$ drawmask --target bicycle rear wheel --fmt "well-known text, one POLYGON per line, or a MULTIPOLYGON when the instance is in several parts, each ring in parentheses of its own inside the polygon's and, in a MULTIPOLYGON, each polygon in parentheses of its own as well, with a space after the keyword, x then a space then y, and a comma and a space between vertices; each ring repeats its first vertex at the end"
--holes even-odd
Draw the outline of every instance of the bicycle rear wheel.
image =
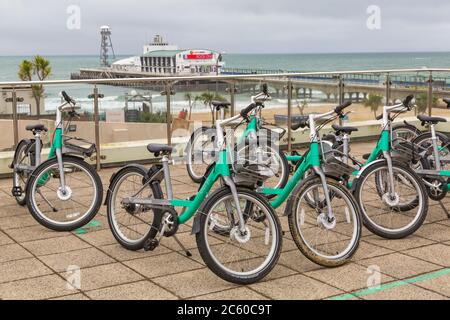
POLYGON ((391 197, 387 183, 389 175, 387 161, 382 161, 372 165, 363 172, 357 181, 354 194, 357 201, 361 208, 364 224, 370 231, 379 236, 389 239, 399 239, 404 238, 414 233, 423 223, 426 217, 428 209, 428 196, 421 180, 408 166, 398 162, 393 161, 394 186, 395 196, 391 197), (408 207, 402 204, 413 203, 416 205, 408 207), (382 179, 384 185, 380 186, 380 177, 387 177, 382 179))
POLYGON ((125 206, 123 199, 132 197, 142 199, 163 199, 163 193, 159 184, 145 184, 147 172, 141 168, 135 167, 128 167, 117 173, 111 183, 110 194, 107 200, 107 208, 108 222, 111 230, 116 240, 125 248, 129 250, 135 251, 143 249, 147 239, 155 238, 159 230, 162 216, 161 210, 151 208, 140 205, 129 204, 125 206))
POLYGON ((16 201, 19 205, 24 206, 26 205, 26 188, 27 182, 30 172, 25 171, 20 169, 18 171, 18 166, 30 166, 34 165, 34 161, 30 155, 29 150, 34 147, 35 141, 28 143, 23 141, 18 145, 13 162, 14 171, 13 172, 13 179, 15 187, 20 187, 22 192, 20 196, 15 196, 16 201))

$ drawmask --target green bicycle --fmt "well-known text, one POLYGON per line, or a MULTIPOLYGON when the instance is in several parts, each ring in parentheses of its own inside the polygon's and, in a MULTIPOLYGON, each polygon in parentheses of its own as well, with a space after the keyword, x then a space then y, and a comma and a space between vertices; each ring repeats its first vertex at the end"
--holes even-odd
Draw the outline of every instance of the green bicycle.
POLYGON ((310 143, 308 151, 302 156, 296 155, 286 157, 291 162, 297 163, 297 167, 292 177, 287 183, 285 188, 259 188, 258 193, 277 196, 271 201, 272 208, 278 208, 287 201, 285 213, 288 217, 290 230, 293 238, 300 251, 310 260, 320 265, 328 267, 336 267, 344 264, 351 258, 358 248, 361 234, 361 227, 360 208, 348 189, 336 179, 325 174, 323 152, 321 148, 321 140, 319 132, 322 125, 316 126, 316 122, 327 121, 343 116, 343 112, 351 103, 346 103, 325 114, 312 115, 293 126, 293 130, 309 127, 310 133, 310 143), (305 179, 306 172, 312 173, 305 179))
POLYGON ((95 169, 83 160, 96 152, 96 146, 84 140, 63 135, 64 127, 62 116, 63 112, 67 112, 71 115, 71 119, 77 115, 76 111, 77 107, 75 101, 64 92, 60 93, 66 102, 56 109, 56 127, 47 161, 40 163, 41 144, 40 133, 47 130, 43 125, 34 125, 27 128, 34 132, 37 140, 31 140, 28 145, 25 141, 20 144, 12 165, 15 173, 15 177, 20 176, 25 186, 25 190, 18 184, 13 186, 13 194, 19 198, 25 196, 26 203, 29 211, 36 221, 48 228, 57 231, 72 231, 85 225, 95 217, 101 205, 103 196, 103 188, 101 180, 95 169), (28 164, 24 159, 28 159, 28 164))
POLYGON ((390 239, 401 239, 414 233, 423 223, 426 217, 428 209, 428 197, 419 172, 411 169, 411 157, 415 152, 411 142, 401 140, 395 133, 392 121, 400 114, 412 109, 413 96, 408 96, 405 101, 393 106, 387 106, 383 108, 383 114, 377 118, 383 120, 381 137, 371 154, 364 155, 365 163, 360 162, 349 154, 349 143, 350 135, 359 129, 351 127, 332 126, 337 136, 343 137, 338 141, 331 139, 322 145, 326 159, 330 158, 333 160, 326 162, 325 170, 327 174, 341 180, 353 193, 361 208, 364 224, 370 231, 379 236, 390 239), (340 164, 336 165, 335 157, 343 160, 340 164))
POLYGON ((196 195, 187 200, 175 200, 170 173, 169 158, 173 150, 171 146, 150 144, 147 149, 157 157, 162 156, 162 165, 158 164, 149 169, 139 165, 129 165, 112 176, 106 200, 109 225, 116 240, 125 248, 131 250, 156 250, 164 237, 173 237, 189 257, 190 254, 176 236, 179 227, 195 216, 192 231, 196 236, 197 245, 201 256, 205 263, 216 275, 229 282, 240 284, 251 284, 263 278, 275 267, 280 255, 282 244, 282 232, 277 215, 264 197, 249 189, 235 186, 230 168, 230 152, 226 146, 222 127, 238 119, 239 116, 226 120, 218 121, 216 130, 219 156, 217 161, 196 195), (214 185, 220 179, 224 185, 210 194, 214 185), (223 233, 216 231, 229 225, 229 232, 223 233), (165 187, 165 196, 161 186, 165 187), (176 208, 182 209, 179 214, 176 208))

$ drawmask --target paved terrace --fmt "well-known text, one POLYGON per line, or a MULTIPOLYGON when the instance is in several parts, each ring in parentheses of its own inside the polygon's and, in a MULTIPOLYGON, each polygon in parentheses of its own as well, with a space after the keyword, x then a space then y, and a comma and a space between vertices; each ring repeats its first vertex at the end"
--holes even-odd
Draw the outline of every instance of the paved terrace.
MULTIPOLYGON (((34 221, 25 208, 18 207, 10 194, 11 179, 0 180, 0 299, 254 299, 326 299, 330 298, 353 299, 450 299, 450 220, 440 205, 432 201, 425 225, 413 236, 403 240, 393 241, 381 239, 364 230, 360 248, 352 262, 337 269, 324 269, 308 261, 297 249, 289 233, 286 217, 281 218, 285 235, 283 252, 278 265, 263 282, 245 287, 226 283, 214 275, 204 266, 196 248, 195 239, 188 226, 181 227, 179 237, 193 253, 193 258, 186 258, 172 239, 164 239, 161 246, 154 252, 130 252, 120 247, 113 238, 107 223, 105 206, 88 228, 71 233, 58 233, 44 229, 34 221), (71 265, 81 266, 81 290, 68 290, 66 285, 67 269, 71 265), (367 290, 368 266, 380 266, 382 287, 377 291, 367 290)), ((175 167, 173 171, 175 194, 180 198, 184 198, 196 192, 196 186, 191 183, 183 167, 175 167)), ((353 148, 360 154, 366 153, 373 144, 359 144, 353 148)), ((115 169, 101 170, 101 176, 105 185, 115 169)), ((442 204, 450 209, 450 197, 442 204)))

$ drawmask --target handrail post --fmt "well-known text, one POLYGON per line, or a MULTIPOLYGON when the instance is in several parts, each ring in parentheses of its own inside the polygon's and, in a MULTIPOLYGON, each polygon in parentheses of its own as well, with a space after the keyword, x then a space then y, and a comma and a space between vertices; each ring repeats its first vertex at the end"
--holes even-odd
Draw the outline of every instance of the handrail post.
MULTIPOLYGON (((344 82, 342 74, 341 73, 338 77, 338 91, 339 101, 338 99, 339 105, 342 105, 344 102, 344 82)), ((339 125, 342 126, 343 124, 343 120, 340 116, 339 118, 339 125)))
POLYGON ((231 116, 232 118, 235 114, 235 101, 236 85, 234 81, 233 81, 230 86, 230 95, 231 111, 231 116))
POLYGON ((428 87, 427 104, 429 116, 432 116, 433 98, 433 76, 431 71, 430 73, 428 83, 428 87))
POLYGON ((165 85, 166 104, 166 108, 167 136, 167 143, 169 146, 172 145, 172 124, 171 105, 171 93, 172 95, 171 85, 168 81, 165 85))
POLYGON ((344 82, 342 74, 341 73, 338 77, 339 81, 338 86, 339 86, 338 91, 339 99, 339 103, 341 106, 344 102, 344 82))
POLYGON ((99 113, 99 93, 98 88, 95 84, 94 89, 94 96, 93 94, 94 102, 94 115, 95 137, 95 141, 97 150, 96 157, 96 167, 97 171, 101 171, 101 147, 100 134, 99 113))
POLYGON ((292 128, 291 130, 292 124, 292 81, 290 78, 287 83, 288 91, 287 89, 288 97, 288 106, 287 117, 288 115, 287 125, 288 137, 287 135, 288 141, 288 152, 292 152, 292 128))
POLYGON ((389 73, 387 73, 386 76, 386 84, 385 82, 386 88, 386 94, 385 92, 386 100, 386 105, 388 106, 390 105, 391 87, 391 77, 389 73))
POLYGON ((15 86, 13 86, 12 91, 12 103, 13 123, 13 128, 14 144, 14 148, 16 148, 19 142, 18 123, 17 104, 17 94, 15 86))

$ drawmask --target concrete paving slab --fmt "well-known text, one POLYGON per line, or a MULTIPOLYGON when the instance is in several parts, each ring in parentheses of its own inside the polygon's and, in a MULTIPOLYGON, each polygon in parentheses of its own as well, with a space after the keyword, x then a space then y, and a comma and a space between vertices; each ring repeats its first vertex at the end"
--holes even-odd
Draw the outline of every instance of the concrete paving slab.
POLYGON ((124 262, 125 265, 143 275, 148 278, 152 278, 194 270, 203 268, 202 265, 190 259, 185 258, 181 255, 177 253, 168 253, 170 254, 159 255, 157 256, 140 259, 124 262))
POLYGON ((47 299, 72 294, 78 292, 73 290, 68 289, 66 281, 57 275, 47 275, 49 276, 40 277, 1 284, 0 285, 0 299, 11 300, 24 300, 47 299))
POLYGON ((89 245, 76 237, 70 234, 66 234, 66 236, 53 239, 38 240, 29 242, 24 242, 23 246, 37 256, 68 252, 69 251, 77 250, 89 247, 89 245))
POLYGON ((437 270, 441 268, 437 265, 421 260, 398 253, 394 253, 389 255, 367 259, 357 262, 362 265, 367 267, 371 266, 375 266, 379 267, 381 273, 400 279, 412 277, 421 274, 437 270))
POLYGON ((0 283, 9 282, 22 279, 31 278, 50 274, 53 272, 41 262, 34 258, 27 259, 23 259, 19 260, 0 263, 0 283))
POLYGON ((113 245, 102 246, 98 248, 103 251, 110 256, 118 261, 125 261, 150 257, 160 255, 164 255, 173 251, 163 246, 159 246, 155 251, 151 252, 145 252, 144 250, 134 251, 127 250, 119 244, 111 244, 113 245))
POLYGON ((174 300, 178 299, 176 296, 160 287, 148 281, 140 281, 133 283, 127 284, 86 292, 86 295, 90 298, 96 300, 174 300))
POLYGON ((8 245, 4 245, 0 246, 0 263, 18 260, 32 257, 32 254, 27 251, 17 244, 10 244, 8 245))
POLYGON ((62 272, 66 271, 69 266, 77 266, 83 268, 107 264, 115 262, 115 260, 111 258, 97 249, 92 247, 84 249, 42 256, 39 259, 51 268, 57 272, 62 272))
POLYGON ((254 290, 272 299, 304 300, 324 299, 325 298, 342 293, 343 291, 309 277, 302 275, 295 275, 283 278, 270 281, 256 284, 249 286, 254 290))
POLYGON ((221 292, 225 289, 236 288, 236 285, 226 282, 219 278, 208 269, 204 267, 203 269, 171 275, 153 279, 154 282, 172 292, 176 292, 176 294, 182 298, 188 298, 211 293, 221 292))
MULTIPOLYGON (((366 288, 370 285, 370 277, 372 273, 365 267, 360 266, 354 263, 349 263, 349 264, 333 269, 322 269, 305 273, 306 276, 310 277, 333 286, 347 292, 353 291, 366 288)), ((392 277, 385 275, 380 275, 379 281, 382 283, 388 282, 393 280, 392 277)))
MULTIPOLYGON (((128 283, 135 282, 143 279, 144 278, 132 270, 118 263, 114 263, 116 264, 111 264, 81 269, 81 290, 87 291, 128 283)), ((60 274, 67 279, 71 274, 64 272, 60 274)))
MULTIPOLYGON (((444 267, 450 267, 450 248, 442 244, 435 244, 437 245, 432 245, 415 249, 410 249, 412 250, 405 251, 405 254, 413 256, 430 262, 444 267)), ((450 282, 449 285, 450 287, 450 282)))
POLYGON ((260 301, 269 299, 260 294, 250 289, 245 287, 240 287, 242 288, 238 288, 210 294, 205 295, 193 298, 192 300, 209 300, 213 301, 222 300, 251 300, 255 301, 256 300, 260 301))
POLYGON ((402 251, 410 249, 424 246, 436 243, 435 241, 427 239, 413 235, 407 238, 403 239, 393 240, 381 238, 377 236, 373 235, 363 239, 366 242, 368 242, 376 246, 381 247, 387 248, 394 251, 402 251))

